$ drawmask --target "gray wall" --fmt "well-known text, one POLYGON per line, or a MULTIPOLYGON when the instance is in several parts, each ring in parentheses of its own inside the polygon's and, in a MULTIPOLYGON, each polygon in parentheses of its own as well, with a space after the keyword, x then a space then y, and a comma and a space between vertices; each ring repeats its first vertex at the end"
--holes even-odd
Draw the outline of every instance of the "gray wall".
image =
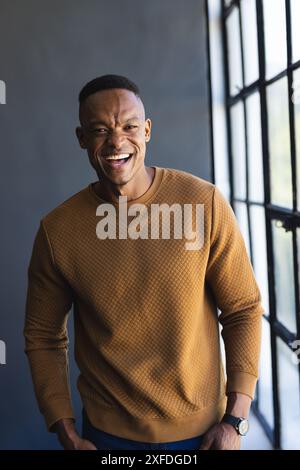
MULTIPOLYGON (((1 212, 1 292, 0 337, 7 344, 7 365, 0 365, 0 449, 42 449, 58 447, 55 436, 47 432, 35 400, 22 335, 27 278, 27 268, 34 237, 40 218, 58 204, 97 178, 89 166, 86 154, 78 146, 73 132, 77 122, 77 93, 85 82, 101 74, 112 73, 127 75, 139 84, 143 95, 147 114, 153 121, 152 140, 148 148, 148 164, 152 164, 183 169, 207 179, 211 178, 207 84, 207 68, 205 34, 204 0, 153 0, 146 2, 139 0, 86 0, 0 0, 0 78, 7 84, 7 105, 0 105, 0 144, 1 166, 0 196, 1 212)), ((76 367, 72 359, 71 365, 74 403, 80 426, 80 401, 75 388, 76 367)), ((71 355, 73 350, 71 321, 71 355)))

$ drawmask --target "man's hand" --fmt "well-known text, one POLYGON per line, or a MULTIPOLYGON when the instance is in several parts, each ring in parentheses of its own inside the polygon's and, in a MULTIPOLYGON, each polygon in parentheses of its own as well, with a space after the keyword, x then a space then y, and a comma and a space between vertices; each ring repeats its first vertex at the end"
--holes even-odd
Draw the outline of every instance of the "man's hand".
POLYGON ((213 426, 204 434, 202 444, 201 442, 200 450, 240 450, 241 442, 241 438, 236 431, 233 426, 227 423, 221 422, 213 426))
POLYGON ((60 419, 54 426, 54 430, 57 434, 60 442, 64 450, 98 450, 93 443, 87 440, 81 438, 78 434, 75 427, 73 419, 60 419))
MULTIPOLYGON (((240 450, 241 442, 241 437, 237 432, 232 425, 221 421, 220 423, 214 425, 204 434, 202 443, 199 450, 240 450)), ((236 392, 230 392, 228 396, 226 412, 234 416, 247 418, 248 417, 251 404, 251 398, 247 395, 236 392)))

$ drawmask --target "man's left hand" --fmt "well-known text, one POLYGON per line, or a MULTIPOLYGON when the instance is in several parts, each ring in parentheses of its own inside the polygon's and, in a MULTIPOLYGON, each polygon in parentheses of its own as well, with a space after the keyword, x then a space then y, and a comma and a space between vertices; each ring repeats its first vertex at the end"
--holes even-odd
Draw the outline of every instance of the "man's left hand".
POLYGON ((241 438, 236 431, 233 426, 227 423, 220 422, 220 423, 214 425, 204 434, 202 443, 199 450, 240 450, 241 442, 241 438))

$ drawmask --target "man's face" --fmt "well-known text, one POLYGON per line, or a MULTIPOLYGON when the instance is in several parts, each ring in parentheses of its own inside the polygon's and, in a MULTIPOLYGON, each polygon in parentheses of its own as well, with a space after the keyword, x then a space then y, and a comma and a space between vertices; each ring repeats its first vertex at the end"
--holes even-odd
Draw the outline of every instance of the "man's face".
POLYGON ((146 150, 146 142, 150 141, 151 123, 150 119, 145 120, 145 114, 144 107, 141 101, 133 92, 123 89, 111 89, 97 92, 89 96, 82 104, 80 110, 80 118, 81 126, 75 130, 81 147, 87 149, 90 162, 100 178, 105 178, 118 185, 126 184, 143 168, 146 150))

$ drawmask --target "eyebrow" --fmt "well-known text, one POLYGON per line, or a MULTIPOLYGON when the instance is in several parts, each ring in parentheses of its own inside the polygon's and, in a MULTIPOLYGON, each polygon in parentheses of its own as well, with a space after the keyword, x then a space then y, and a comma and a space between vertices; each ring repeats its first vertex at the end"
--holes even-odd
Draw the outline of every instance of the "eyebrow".
MULTIPOLYGON (((107 126, 107 123, 103 122, 105 121, 98 120, 94 120, 96 121, 92 121, 91 120, 90 125, 102 125, 107 126)), ((126 123, 133 120, 140 120, 140 117, 136 116, 133 116, 129 118, 124 121, 124 123, 126 123)))

